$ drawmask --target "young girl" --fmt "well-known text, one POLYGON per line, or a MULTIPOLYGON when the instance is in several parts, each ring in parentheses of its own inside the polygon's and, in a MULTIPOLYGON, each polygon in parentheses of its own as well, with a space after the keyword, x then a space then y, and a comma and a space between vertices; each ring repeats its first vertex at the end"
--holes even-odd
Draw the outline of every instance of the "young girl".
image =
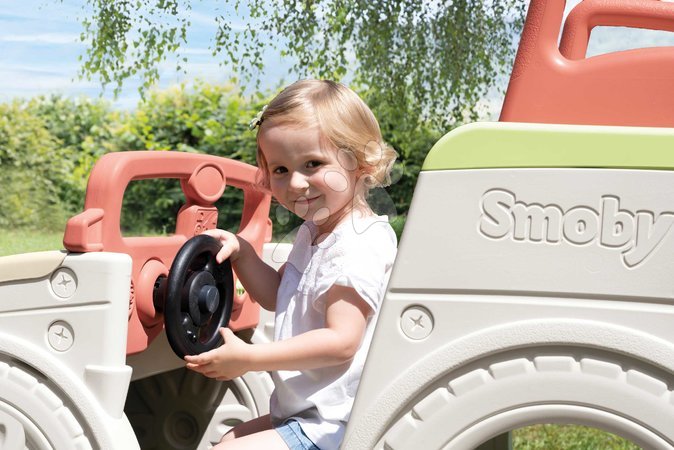
POLYGON ((343 85, 330 81, 307 80, 294 83, 283 91, 265 108, 252 125, 259 128, 257 157, 263 183, 281 205, 305 220, 299 230, 287 262, 277 272, 259 258, 250 244, 240 237, 222 230, 209 231, 224 245, 216 257, 219 262, 229 257, 243 286, 264 308, 276 311, 274 343, 253 345, 244 342, 227 329, 220 329, 225 343, 217 349, 195 356, 186 356, 187 367, 212 378, 228 380, 250 371, 271 371, 275 387, 270 406, 271 414, 237 426, 225 435, 215 449, 338 449, 343 438, 382 300, 396 253, 396 237, 385 216, 376 216, 367 205, 366 196, 370 187, 387 185, 396 153, 383 142, 378 124, 371 111, 355 93, 343 85))

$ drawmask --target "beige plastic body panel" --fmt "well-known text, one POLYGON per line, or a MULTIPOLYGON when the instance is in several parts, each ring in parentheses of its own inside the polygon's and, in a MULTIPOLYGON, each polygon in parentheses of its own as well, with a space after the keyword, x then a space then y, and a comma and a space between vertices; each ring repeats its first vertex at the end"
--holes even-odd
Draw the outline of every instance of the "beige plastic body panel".
MULTIPOLYGON (((172 370, 185 364, 171 351, 164 333, 145 351, 127 358, 126 345, 129 304, 128 290, 131 278, 131 258, 125 254, 94 252, 79 254, 54 251, 14 255, 0 258, 0 426, 4 434, 0 441, 0 448, 113 449, 126 450, 140 447, 123 410, 130 379, 141 378, 172 370)), ((270 376, 265 372, 251 372, 232 382, 236 395, 226 395, 215 412, 198 448, 205 450, 220 439, 234 421, 244 421, 268 413, 269 398, 273 388, 270 376)), ((273 334, 273 313, 263 312, 258 328, 252 338, 253 342, 268 342, 273 334)), ((275 255, 284 261, 291 246, 274 244, 275 255)))
POLYGON ((440 251, 429 254, 429 244, 409 245, 403 240, 390 285, 391 292, 404 292, 412 288, 432 292, 481 293, 625 298, 638 297, 664 303, 674 302, 673 281, 664 275, 674 270, 674 201, 674 171, 575 169, 492 169, 468 171, 441 171, 424 173, 424 206, 414 206, 410 213, 412 229, 403 238, 415 241, 415 232, 424 235, 424 240, 440 251), (436 257, 436 261, 419 270, 421 262, 436 257), (415 230, 414 223, 427 224, 415 230))
MULTIPOLYGON (((25 255, 3 257, 0 266, 13 266, 18 270, 29 261, 34 264, 36 258, 44 258, 45 267, 60 258, 63 262, 48 273, 28 279, 6 280, 0 283, 0 409, 3 413, 2 424, 22 449, 26 444, 30 448, 138 448, 134 433, 122 411, 131 375, 131 368, 125 365, 131 259, 126 255, 110 253, 64 254, 60 252, 34 253, 30 259, 25 255)), ((26 273, 36 273, 25 266, 26 273)))
POLYGON ((649 449, 671 449, 674 444, 674 285, 674 171, 662 170, 588 169, 558 168, 447 170, 421 172, 347 433, 343 449, 473 448, 500 433, 541 421, 585 424, 611 431, 649 449))

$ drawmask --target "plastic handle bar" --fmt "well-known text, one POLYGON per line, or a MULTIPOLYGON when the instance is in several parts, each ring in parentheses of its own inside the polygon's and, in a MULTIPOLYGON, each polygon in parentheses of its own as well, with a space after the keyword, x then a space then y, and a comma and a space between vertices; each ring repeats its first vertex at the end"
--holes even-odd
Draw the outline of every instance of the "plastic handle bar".
MULTIPOLYGON (((669 31, 674 31, 674 3, 663 2, 655 0, 585 0, 575 7, 566 20, 560 44, 560 53, 569 59, 583 59, 586 53, 591 31, 595 26, 614 26, 669 31)), ((668 49, 670 57, 674 57, 674 49, 668 49)))
MULTIPOLYGON (((126 251, 132 242, 121 238, 120 221, 124 192, 129 183, 134 180, 161 178, 180 178, 188 206, 198 205, 210 208, 221 195, 227 183, 244 191, 244 208, 240 232, 261 244, 265 237, 270 198, 269 194, 256 186, 256 168, 244 163, 214 156, 189 153, 148 151, 144 152, 123 152, 106 154, 97 163, 91 173, 87 189, 84 212, 70 219, 67 225, 64 240, 65 247, 72 251, 126 251)), ((193 232, 182 230, 175 230, 187 238, 193 236, 193 232)))
MULTIPOLYGON (((73 252, 105 251, 125 253, 131 256, 132 265, 127 344, 127 354, 142 352, 162 329, 162 315, 154 303, 154 286, 159 276, 166 275, 178 250, 188 239, 217 224, 217 210, 213 205, 221 196, 227 184, 244 190, 244 202, 239 231, 260 255, 264 242, 270 239, 271 225, 269 214, 271 195, 256 185, 257 168, 244 163, 214 156, 200 154, 156 151, 152 152, 124 152, 107 154, 98 161, 90 175, 85 202, 85 210, 68 221, 64 237, 64 247, 73 252), (175 235, 150 237, 122 237, 120 222, 124 193, 131 180, 172 178, 180 180, 186 203, 178 212, 175 235)), ((248 295, 234 295, 235 309, 228 327, 237 330, 254 327, 259 321, 259 306, 250 301, 248 295)))
POLYGON ((562 51, 556 46, 565 6, 565 0, 532 0, 530 6, 501 115, 501 121, 574 124, 650 126, 674 127, 674 47, 636 49, 584 58, 590 28, 599 24, 629 26, 670 30, 674 21, 674 6, 654 0, 585 0, 569 14, 570 22, 565 29, 562 51))

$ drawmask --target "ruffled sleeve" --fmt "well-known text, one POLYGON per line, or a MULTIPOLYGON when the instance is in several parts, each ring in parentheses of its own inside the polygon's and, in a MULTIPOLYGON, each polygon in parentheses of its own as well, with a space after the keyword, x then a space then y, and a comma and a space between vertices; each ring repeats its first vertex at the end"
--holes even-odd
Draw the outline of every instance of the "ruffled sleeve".
POLYGON ((321 311, 325 310, 326 292, 334 285, 344 286, 353 288, 358 294, 370 307, 370 314, 374 314, 378 310, 385 292, 396 251, 396 237, 388 222, 376 222, 361 233, 349 232, 338 236, 322 249, 321 262, 317 265, 316 276, 314 280, 313 307, 321 311))

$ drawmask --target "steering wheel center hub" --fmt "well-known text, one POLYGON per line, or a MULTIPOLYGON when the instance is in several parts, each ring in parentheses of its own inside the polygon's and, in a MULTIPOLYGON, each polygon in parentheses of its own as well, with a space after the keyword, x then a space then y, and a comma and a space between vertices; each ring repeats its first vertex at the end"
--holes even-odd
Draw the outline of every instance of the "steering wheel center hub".
POLYGON ((214 313, 218 308, 220 303, 220 295, 213 274, 206 270, 192 273, 186 285, 188 306, 190 316, 195 325, 200 327, 206 324, 214 313))
POLYGON ((205 286, 201 288, 198 300, 199 308, 201 313, 206 314, 213 314, 218 307, 219 303, 219 294, 217 288, 214 286, 205 286))

